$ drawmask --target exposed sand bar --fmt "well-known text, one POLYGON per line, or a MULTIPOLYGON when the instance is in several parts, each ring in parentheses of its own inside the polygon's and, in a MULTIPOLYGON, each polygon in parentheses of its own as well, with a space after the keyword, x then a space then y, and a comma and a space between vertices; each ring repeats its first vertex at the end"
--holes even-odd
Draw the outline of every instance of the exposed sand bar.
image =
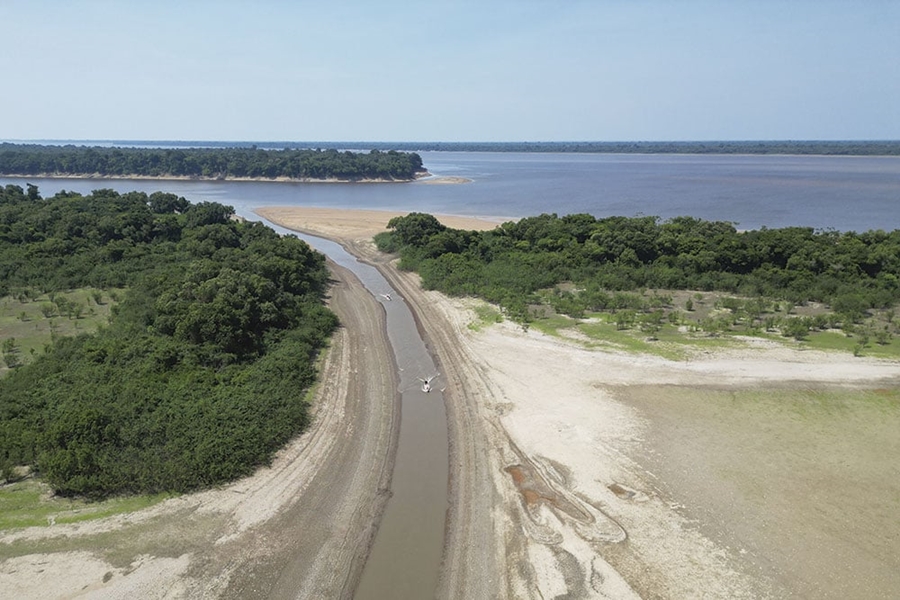
MULTIPOLYGON (((387 225, 391 218, 408 215, 410 211, 354 210, 308 207, 261 207, 253 212, 272 222, 292 230, 304 232, 335 240, 345 246, 349 243, 367 242, 376 234, 387 230, 387 225)), ((452 228, 470 230, 489 230, 510 219, 501 217, 476 217, 445 215, 435 215, 443 224, 452 228)))

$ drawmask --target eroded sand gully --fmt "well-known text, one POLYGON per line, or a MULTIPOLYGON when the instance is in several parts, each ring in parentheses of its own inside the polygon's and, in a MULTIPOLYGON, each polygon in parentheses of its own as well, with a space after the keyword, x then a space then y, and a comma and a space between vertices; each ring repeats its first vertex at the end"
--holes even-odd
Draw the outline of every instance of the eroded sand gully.
MULTIPOLYGON (((900 363, 764 346, 704 356, 684 363, 589 350, 504 323, 472 329, 475 302, 420 290, 416 275, 397 271, 370 243, 392 214, 312 209, 259 210, 277 224, 331 238, 378 266, 413 310, 447 385, 444 394, 450 432, 450 499, 439 598, 893 598, 900 592, 900 435, 900 412, 894 392, 900 380, 900 363), (888 390, 884 402, 827 396, 833 391, 870 388, 888 390)), ((272 468, 227 488, 179 498, 141 513, 84 525, 34 528, 0 536, 0 589, 21 598, 86 597, 148 598, 245 597, 341 597, 352 584, 353 565, 359 564, 388 488, 383 475, 390 460, 394 382, 381 379, 390 356, 379 354, 379 307, 364 291, 348 288, 348 316, 329 356, 315 428, 282 453, 272 468), (358 372, 366 388, 344 389, 345 375, 358 372), (303 527, 290 531, 312 538, 305 546, 283 532, 291 522, 303 527), (323 490, 314 519, 303 504, 323 490), (336 467, 321 458, 345 452, 349 459, 336 467), (357 525, 347 534, 348 514, 357 525), (380 461, 364 460, 380 452, 380 461)), ((447 224, 465 228, 490 227, 494 224, 456 218, 447 224)))

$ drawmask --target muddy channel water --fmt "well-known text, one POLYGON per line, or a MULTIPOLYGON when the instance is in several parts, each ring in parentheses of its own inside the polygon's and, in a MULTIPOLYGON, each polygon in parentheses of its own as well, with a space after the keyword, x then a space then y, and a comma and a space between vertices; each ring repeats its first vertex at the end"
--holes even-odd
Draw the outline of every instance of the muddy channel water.
POLYGON ((447 426, 442 390, 445 385, 419 332, 410 308, 374 267, 359 261, 335 242, 274 227, 278 232, 295 234, 339 265, 351 271, 385 307, 388 337, 398 370, 401 399, 400 429, 397 455, 391 485, 391 495, 354 598, 358 600, 373 599, 420 599, 434 597, 442 555, 447 507, 449 458, 447 426), (425 393, 421 379, 431 378, 431 390, 425 393))

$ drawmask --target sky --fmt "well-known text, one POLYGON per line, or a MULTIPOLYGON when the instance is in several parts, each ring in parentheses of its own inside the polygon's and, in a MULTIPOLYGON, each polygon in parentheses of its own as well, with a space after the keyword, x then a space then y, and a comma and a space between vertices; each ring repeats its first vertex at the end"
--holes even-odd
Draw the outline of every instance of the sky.
POLYGON ((2 0, 0 7, 3 28, 0 70, 6 80, 0 95, 0 139, 34 140, 391 141, 641 141, 900 139, 900 0, 584 0, 379 1, 227 0, 2 0))

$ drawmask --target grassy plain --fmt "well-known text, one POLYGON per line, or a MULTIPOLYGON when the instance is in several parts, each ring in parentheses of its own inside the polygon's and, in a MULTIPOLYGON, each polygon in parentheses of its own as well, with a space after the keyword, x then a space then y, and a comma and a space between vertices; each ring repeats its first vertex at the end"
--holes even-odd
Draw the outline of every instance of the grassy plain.
POLYGON ((150 506, 170 496, 166 494, 112 498, 99 502, 90 502, 85 500, 55 496, 49 486, 38 479, 29 477, 13 483, 0 486, 0 530, 12 529, 25 527, 80 522, 130 512, 150 506))
POLYGON ((844 352, 860 356, 887 359, 900 359, 900 330, 890 310, 871 311, 859 322, 837 328, 811 327, 801 335, 793 335, 783 327, 793 319, 809 322, 814 318, 837 317, 822 305, 797 306, 770 301, 762 304, 765 308, 759 313, 749 314, 745 307, 750 302, 718 293, 682 292, 644 292, 643 298, 655 301, 655 307, 642 309, 602 311, 584 314, 581 319, 555 313, 547 305, 540 305, 540 314, 527 325, 546 334, 576 341, 589 348, 605 348, 635 353, 645 353, 672 360, 687 360, 698 353, 746 346, 749 338, 768 341, 789 348, 844 352))

